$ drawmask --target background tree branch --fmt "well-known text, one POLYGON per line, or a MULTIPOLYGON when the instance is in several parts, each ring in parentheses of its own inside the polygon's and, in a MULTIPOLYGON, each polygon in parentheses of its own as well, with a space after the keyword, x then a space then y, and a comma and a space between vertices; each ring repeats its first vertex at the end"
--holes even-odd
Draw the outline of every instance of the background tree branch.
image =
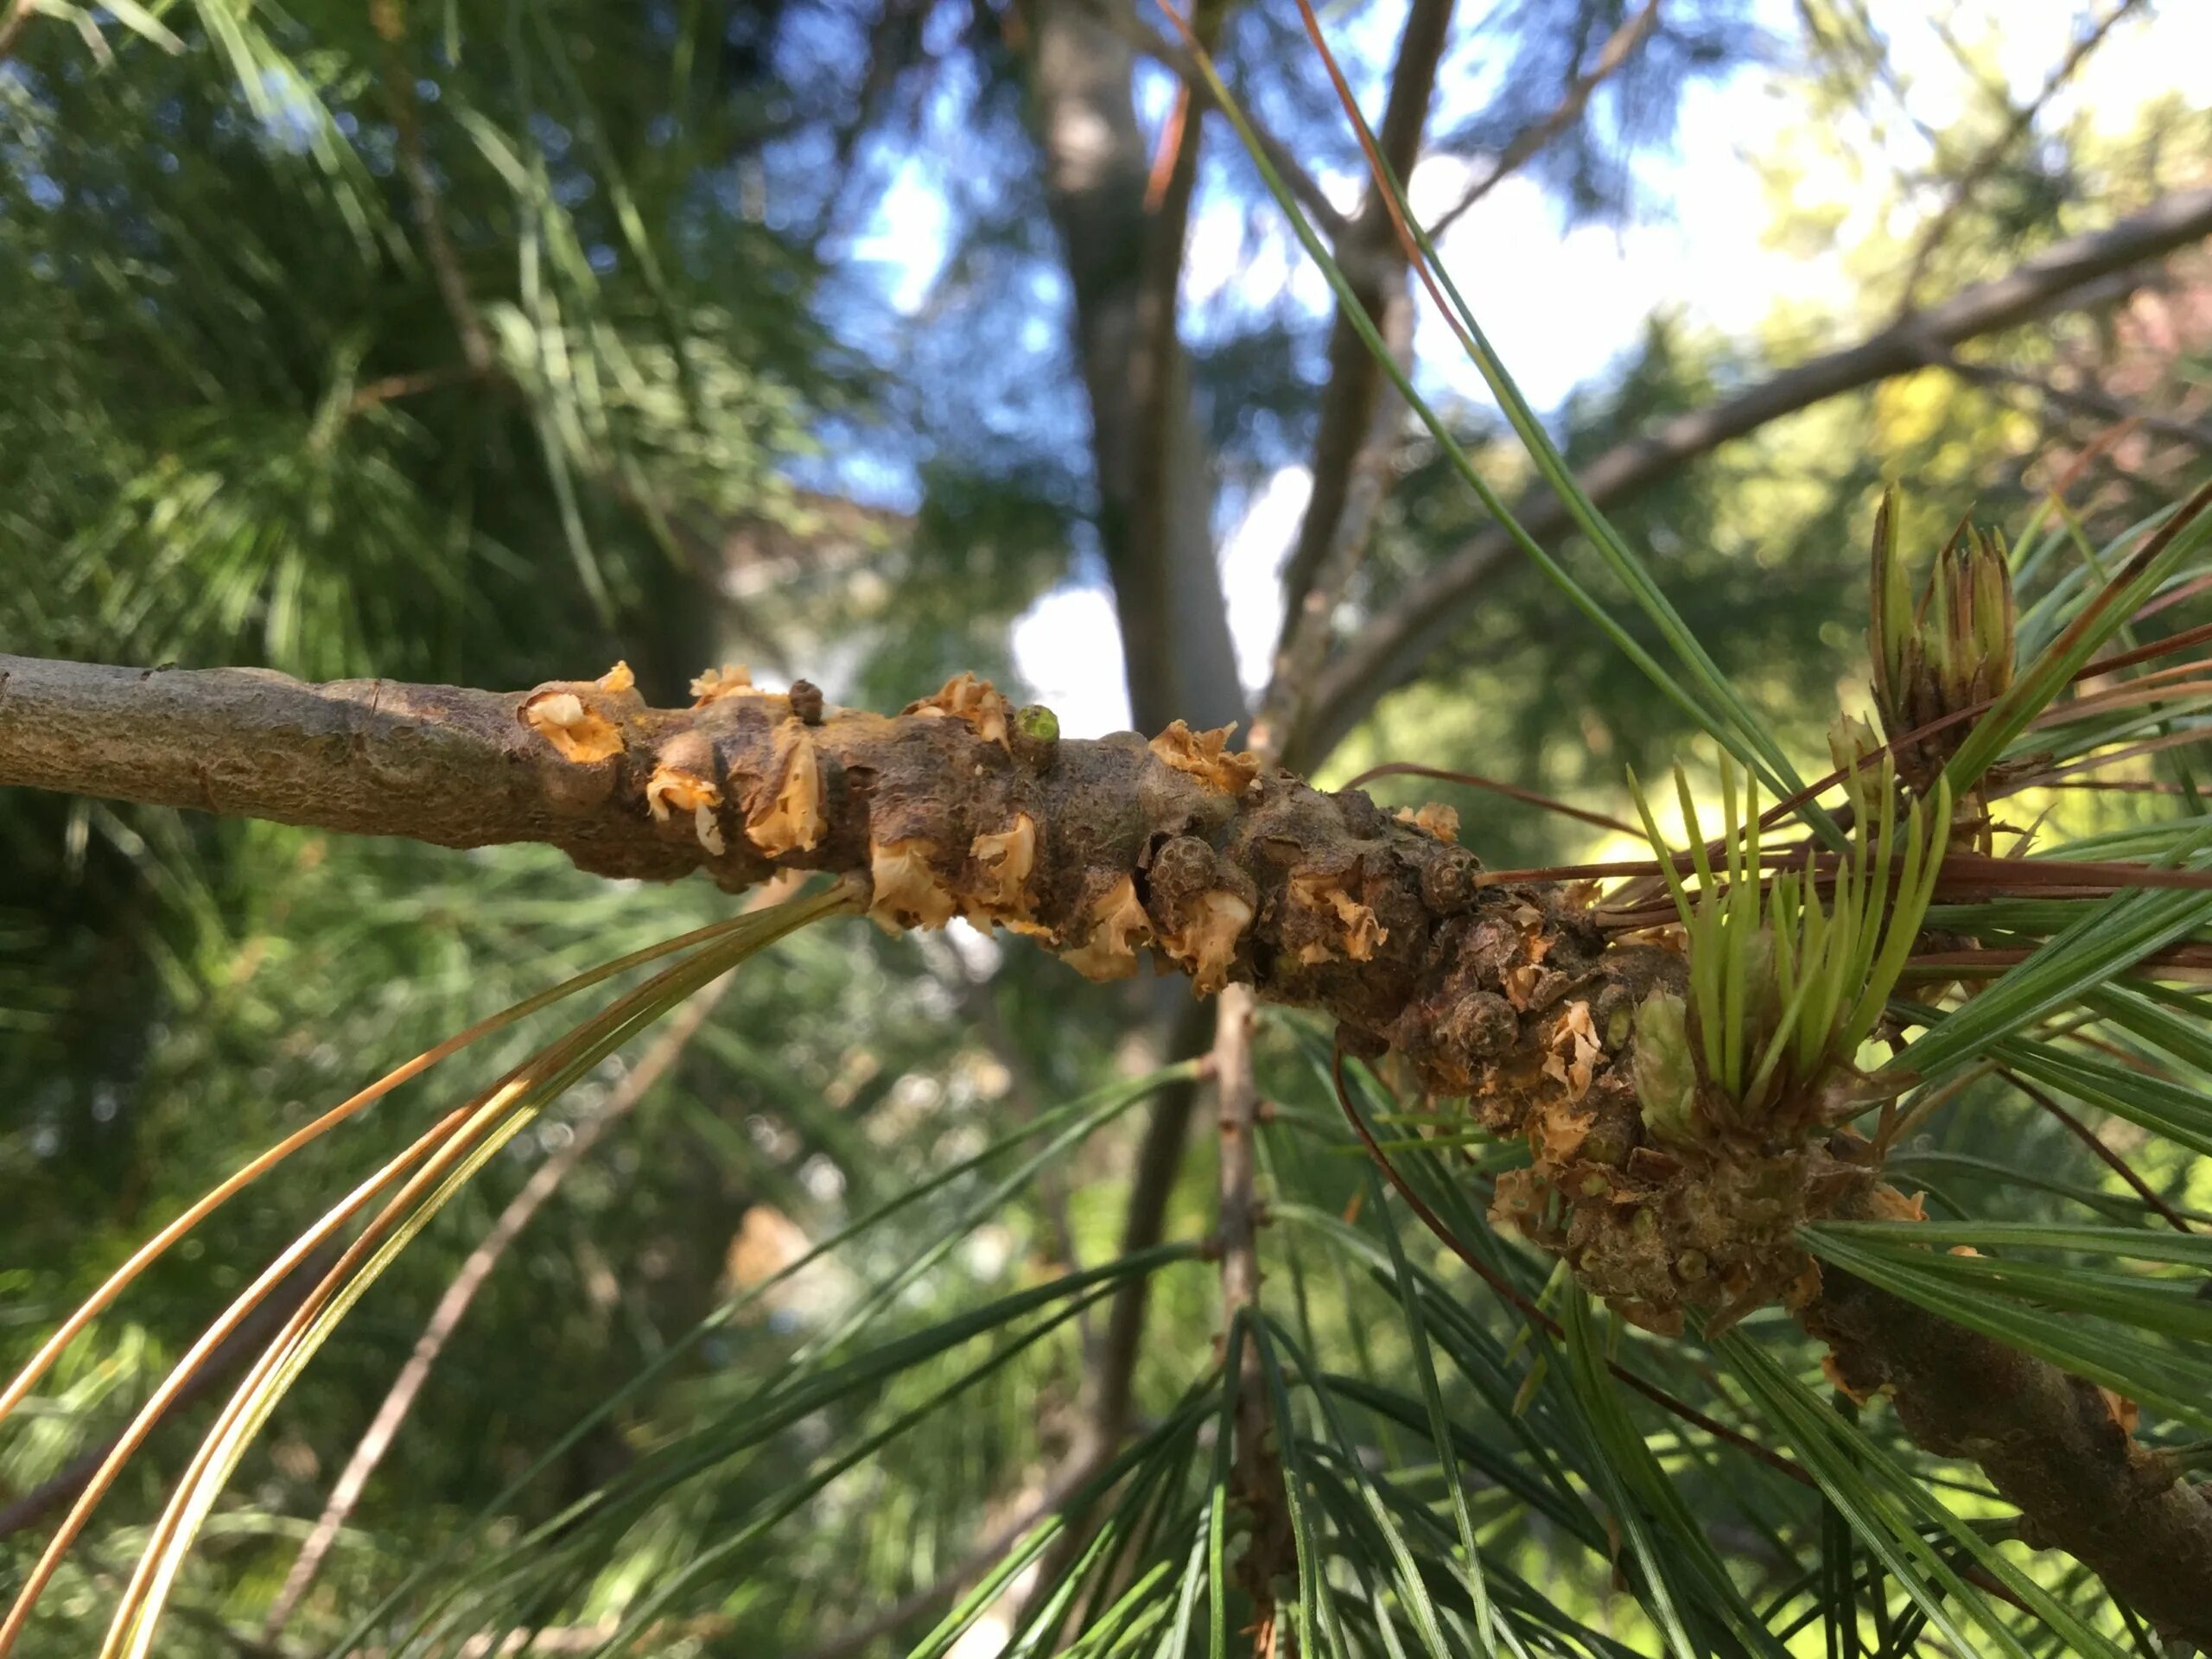
POLYGON ((1967 166, 1949 181, 1942 205, 1929 216, 1917 235, 1900 285, 1898 305, 1900 315, 1909 315, 1917 303, 1919 289, 1929 266, 1978 192, 2005 160, 2059 92, 2069 84, 2118 24, 2139 9, 2142 0, 2121 0, 2075 41, 2065 55, 2050 69, 2039 90, 2025 103, 2012 108, 2000 132, 1975 154, 1967 166))
MULTIPOLYGON (((1327 614, 1363 552, 1387 487, 1402 404, 1351 323, 1339 312, 1333 321, 1309 467, 1311 492, 1283 571, 1283 607, 1267 700, 1274 709, 1255 738, 1270 753, 1280 751, 1298 715, 1297 696, 1327 642, 1327 614)), ((1385 200, 1370 185, 1357 216, 1336 240, 1335 253, 1364 310, 1405 367, 1410 365, 1414 314, 1406 265, 1385 200)), ((1451 0, 1417 0, 1406 14, 1377 141, 1395 175, 1409 179, 1417 161, 1452 17, 1451 0)))
POLYGON ((1028 75, 1048 204, 1058 230, 1073 295, 1073 340, 1090 408, 1096 523, 1112 581, 1134 716, 1148 731, 1179 716, 1200 727, 1241 723, 1246 714, 1212 543, 1211 464, 1191 404, 1187 360, 1168 304, 1163 313, 1157 267, 1169 245, 1180 249, 1180 217, 1157 232, 1147 210, 1150 160, 1131 100, 1132 48, 1081 0, 1034 0, 1028 75))
POLYGON ((2122 424, 2183 442, 2212 454, 2212 425, 2144 408, 2088 384, 2069 385, 1999 364, 1967 359, 1948 348, 1929 345, 1923 354, 1925 361, 1969 384, 2004 393, 2024 393, 2059 414, 2087 417, 2106 425, 2122 424))
MULTIPOLYGON (((1847 346, 1778 372, 1730 397, 1668 421, 1649 435, 1607 449, 1578 474, 1585 493, 1601 507, 1629 499, 1704 454, 1781 417, 1924 365, 1929 345, 1948 347, 2081 304, 2090 291, 2101 301, 2115 295, 2102 281, 2124 273, 2120 290, 2147 280, 2156 259, 2212 234, 2212 188, 2175 193, 2107 228, 2062 241, 2000 277, 1971 288, 1847 346)), ((1286 756, 1294 766, 1310 771, 1388 693, 1408 682, 1450 638, 1483 594, 1489 575, 1513 552, 1510 539, 1493 527, 1416 577, 1387 607, 1371 617, 1318 677, 1307 723, 1286 756)), ((1547 493, 1525 498, 1515 509, 1525 527, 1539 539, 1557 537, 1570 527, 1566 508, 1547 493)))
MULTIPOLYGON (((1144 22, 1133 7, 1115 3, 1113 0, 1089 0, 1095 15, 1135 50, 1176 73, 1194 111, 1215 108, 1211 90, 1191 54, 1144 22)), ((1262 149, 1320 232, 1332 241, 1343 236, 1350 223, 1294 151, 1262 127, 1256 130, 1262 149)))

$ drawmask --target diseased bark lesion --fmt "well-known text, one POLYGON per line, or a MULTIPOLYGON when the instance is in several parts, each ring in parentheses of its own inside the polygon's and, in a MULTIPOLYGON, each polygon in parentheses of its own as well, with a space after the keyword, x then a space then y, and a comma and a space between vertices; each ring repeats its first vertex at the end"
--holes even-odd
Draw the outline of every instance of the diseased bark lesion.
POLYGON ((1780 1299, 1832 1346, 1852 1386, 1891 1389, 1906 1427, 1939 1454, 1974 1458, 2022 1512, 2024 1536, 2070 1551, 2162 1627, 2212 1643, 2212 1501, 2171 1462, 2132 1440, 2088 1385, 1835 1274, 1815 1274, 1790 1236, 1802 1218, 1899 1208, 1865 1145, 1845 1132, 1787 1147, 1723 1147, 1694 1160, 1653 1144, 1633 1091, 1634 1009, 1653 988, 1679 982, 1682 959, 1662 942, 1609 936, 1574 889, 1493 880, 1440 815, 1390 814, 1357 789, 1330 793, 1188 728, 1071 741, 969 676, 895 716, 827 706, 810 687, 770 694, 728 675, 703 678, 690 709, 649 708, 624 672, 506 694, 376 681, 314 686, 260 671, 140 671, 0 656, 0 781, 458 847, 543 842, 595 874, 663 880, 699 872, 734 892, 785 871, 830 872, 866 887, 875 918, 893 929, 968 919, 1025 934, 1094 978, 1135 973, 1143 950, 1205 991, 1238 982, 1269 1000, 1332 1015, 1350 1052, 1399 1056, 1421 1089, 1460 1098, 1491 1131, 1529 1141, 1532 1165, 1502 1185, 1497 1219, 1516 1226, 1631 1316, 1663 1329, 1694 1306, 1723 1319, 1780 1299))

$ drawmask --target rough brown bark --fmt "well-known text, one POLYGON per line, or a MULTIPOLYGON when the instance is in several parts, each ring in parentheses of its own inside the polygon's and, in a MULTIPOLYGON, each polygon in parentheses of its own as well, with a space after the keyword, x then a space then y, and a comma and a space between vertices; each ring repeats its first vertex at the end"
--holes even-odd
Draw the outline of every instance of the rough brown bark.
POLYGON ((2155 1624, 2202 1648, 2212 1647, 2212 1500, 2204 1486, 2187 1480, 2171 1454, 2147 1448, 2124 1430, 2099 1388, 1831 1268, 1820 1299, 1804 1316, 1809 1330, 1832 1345, 1845 1381, 1858 1393, 1888 1385, 1905 1428, 1929 1451, 1978 1463, 2000 1493, 2021 1511, 2021 1538, 2033 1547, 2062 1548, 2095 1569, 2113 1592, 2155 1624))
POLYGON ((1145 946, 1210 992, 1236 982, 1270 999, 1331 1013, 1352 1052, 1402 1054, 1425 1088, 1464 1097, 1491 1128, 1529 1139, 1535 1165, 1500 1186, 1500 1215, 1568 1260, 1586 1283, 1650 1324, 1699 1305, 1728 1313, 1778 1297, 1797 1301, 1857 1384, 1891 1386, 1905 1425, 1939 1453, 1974 1457, 2021 1510, 2026 1536, 2069 1549, 2162 1625, 2212 1641, 2212 1503, 2117 1428, 2088 1385, 1834 1274, 1816 1294, 1789 1236, 1798 1219, 1876 1203, 1878 1176, 1853 1141, 1669 1151, 1647 1143, 1633 1103, 1630 1012, 1652 986, 1680 977, 1680 957, 1651 946, 1609 943, 1573 897, 1557 887, 1491 882, 1440 820, 1402 821, 1352 790, 1330 795, 1187 730, 1067 742, 966 677, 896 718, 723 683, 690 709, 650 709, 620 675, 505 694, 370 682, 315 687, 257 671, 149 671, 0 657, 0 781, 462 846, 544 841, 600 874, 669 879, 697 868, 733 889, 785 869, 834 871, 871 887, 873 913, 888 926, 941 924, 957 912, 1030 935, 1096 978, 1134 973, 1145 946))
POLYGON ((1138 950, 1151 944, 1195 973, 1208 992, 1236 978, 1382 1034, 1414 1000, 1436 923, 1481 904, 1471 855, 1376 807, 1358 791, 1329 796, 1177 727, 1151 744, 1132 733, 1088 742, 1033 737, 989 687, 963 679, 899 718, 821 706, 817 698, 739 690, 687 709, 650 709, 633 690, 561 681, 516 694, 369 680, 310 685, 260 670, 143 671, 0 656, 0 781, 460 848, 519 842, 551 843, 594 874, 666 880, 698 869, 734 892, 784 869, 838 872, 875 880, 878 916, 896 925, 939 923, 962 912, 1041 938, 1096 978, 1135 973, 1138 950))

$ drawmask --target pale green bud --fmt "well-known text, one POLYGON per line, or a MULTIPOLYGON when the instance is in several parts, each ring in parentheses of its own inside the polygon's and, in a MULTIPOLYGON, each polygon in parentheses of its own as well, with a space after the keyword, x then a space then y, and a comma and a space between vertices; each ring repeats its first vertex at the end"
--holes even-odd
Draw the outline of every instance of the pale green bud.
POLYGON ((1645 1125, 1656 1140, 1670 1144, 1688 1144, 1695 1139, 1694 1121, 1698 1084, 1697 1071, 1687 1025, 1685 999, 1671 991, 1654 991, 1638 1007, 1636 1024, 1637 1044, 1632 1061, 1632 1076, 1645 1125))

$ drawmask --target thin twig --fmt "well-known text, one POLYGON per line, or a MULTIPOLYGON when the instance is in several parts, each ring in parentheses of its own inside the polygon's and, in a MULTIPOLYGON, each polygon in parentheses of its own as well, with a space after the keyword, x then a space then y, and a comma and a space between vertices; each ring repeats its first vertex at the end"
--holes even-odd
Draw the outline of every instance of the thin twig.
POLYGON ((1637 825, 1591 810, 1582 809, 1536 791, 1479 775, 1407 762, 1387 762, 1370 767, 1343 785, 1347 789, 1357 788, 1374 779, 1388 776, 1412 776, 1454 784, 1495 793, 1585 823, 1641 837, 1644 832, 1637 825))
POLYGON ((2061 1104, 2055 1098, 2009 1068, 1999 1068, 2000 1074, 2069 1131, 2119 1176, 2150 1207, 2176 1230, 2187 1234, 2193 1231, 2187 1220, 2154 1191, 2120 1154, 2106 1144, 2090 1127, 2061 1104))
MULTIPOLYGON (((1230 984, 1218 996, 1214 1079, 1219 1113, 1217 1219, 1224 1333, 1257 1309, 1261 1279, 1256 1233, 1261 1211, 1256 1195, 1258 1101, 1250 1048, 1256 1023, 1256 998, 1249 986, 1230 984)), ((1274 1450, 1274 1418, 1256 1342, 1249 1339, 1241 1345, 1233 1418, 1232 1498, 1250 1522, 1250 1542, 1239 1570, 1239 1580, 1255 1604, 1255 1654, 1279 1653, 1279 1583, 1295 1569, 1294 1541, 1279 1453, 1274 1450)))
POLYGON ((413 213, 441 298, 454 327, 468 370, 476 376, 490 373, 494 361, 489 336, 470 296, 467 283, 446 226, 437 186, 428 158, 412 73, 405 56, 406 27, 403 0, 369 0, 372 26, 384 44, 382 74, 388 111, 393 121, 402 171, 408 187, 413 213))
MULTIPOLYGON (((1131 6, 1111 0, 1086 0, 1087 9, 1134 48, 1176 74, 1198 109, 1213 109, 1215 100, 1194 58, 1185 49, 1146 23, 1131 6)), ((1263 130, 1255 129, 1261 148, 1318 228, 1332 239, 1343 236, 1350 222, 1289 148, 1263 130)))
MULTIPOLYGON (((1332 317, 1325 378, 1316 411, 1308 499, 1282 574, 1283 607, 1271 669, 1270 690, 1254 736, 1270 755, 1288 750, 1313 675, 1327 655, 1332 613, 1364 556, 1376 516, 1390 486, 1405 406, 1344 307, 1332 317)), ((1356 216, 1334 239, 1334 259, 1345 275, 1360 312, 1373 323, 1401 371, 1410 369, 1414 323, 1405 259, 1397 245, 1380 179, 1370 181, 1356 216)), ((1377 141, 1392 170, 1409 178, 1419 158, 1452 17, 1452 0, 1421 0, 1409 7, 1401 32, 1377 141)), ((1317 48, 1325 48, 1310 7, 1301 6, 1301 20, 1317 48)), ((1339 98, 1351 99, 1338 79, 1339 98)))
POLYGON ((2177 785, 2137 779, 2093 779, 2081 778, 2078 774, 2212 740, 2212 733, 2201 729, 2186 729, 2099 753, 2045 771, 2028 774, 1986 794, 1989 800, 2003 799, 2033 788, 2094 788, 2141 792, 2182 793, 2177 785))
POLYGON ((2039 91, 2024 105, 2012 109, 2002 131, 1974 156, 1955 181, 1942 206, 1927 221, 1916 242, 1900 289, 1899 314, 1910 314, 1928 267, 1973 198, 2058 92, 2066 86, 2113 28, 2140 4, 2142 0, 2120 0, 2120 4, 2074 43, 2066 55, 2050 70, 2039 91))
MULTIPOLYGON (((1376 384, 1368 387, 1369 415, 1359 442, 1340 458, 1328 447, 1326 425, 1318 438, 1313 485, 1300 534, 1302 543, 1309 524, 1319 530, 1319 556, 1302 570, 1295 556, 1286 573, 1286 608, 1266 695, 1248 739, 1253 748, 1274 758, 1289 745, 1306 707, 1307 690, 1328 656, 1332 640, 1332 619, 1366 557, 1376 518, 1392 483, 1405 401, 1394 386, 1376 384)), ((1411 365, 1414 308, 1401 270, 1382 307, 1380 330, 1401 367, 1411 365)), ((1381 381, 1370 361, 1365 367, 1370 380, 1381 381)))
POLYGON ((862 137, 874 127, 887 99, 907 70, 922 59, 924 49, 922 23, 926 8, 906 0, 892 0, 881 8, 869 29, 866 69, 848 107, 849 114, 835 126, 829 159, 817 175, 828 182, 813 223, 798 240, 816 254, 840 226, 840 209, 855 175, 854 160, 862 137))
POLYGON ((1618 71, 1656 29, 1659 21, 1660 0, 1648 0, 1646 4, 1614 30, 1605 43, 1590 71, 1572 77, 1557 105, 1523 128, 1507 143, 1489 170, 1472 180, 1454 204, 1430 225, 1426 234, 1432 242, 1438 241, 1459 219, 1541 152, 1548 144, 1580 120, 1597 87, 1618 71))
POLYGON ((348 416, 361 413, 383 404, 405 398, 476 378, 474 372, 432 369, 386 375, 357 388, 346 404, 348 416))

